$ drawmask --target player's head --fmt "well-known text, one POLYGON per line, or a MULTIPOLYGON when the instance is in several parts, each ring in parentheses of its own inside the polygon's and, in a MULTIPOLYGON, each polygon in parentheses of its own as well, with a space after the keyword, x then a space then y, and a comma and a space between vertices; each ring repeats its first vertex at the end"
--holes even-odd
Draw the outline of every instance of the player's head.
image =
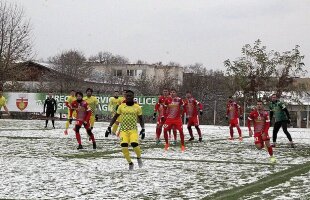
POLYGON ((169 90, 166 88, 164 88, 162 93, 164 97, 165 96, 168 96, 169 94, 169 90))
POLYGON ((272 102, 278 101, 276 100, 278 99, 276 94, 272 94, 271 99, 272 102))
POLYGON ((261 100, 257 100, 257 107, 256 105, 257 110, 261 111, 261 109, 262 111, 264 106, 263 105, 263 101, 261 100))
POLYGON ((192 96, 192 95, 191 91, 187 91, 186 94, 186 98, 191 98, 192 96))
POLYGON ((48 94, 48 97, 51 98, 52 98, 53 94, 54 93, 50 91, 48 94))
POLYGON ((175 89, 171 89, 170 91, 170 95, 173 97, 176 97, 177 95, 177 93, 175 89))
POLYGON ((233 97, 231 96, 228 97, 228 102, 230 103, 234 101, 233 97))
POLYGON ((119 97, 119 91, 115 90, 114 93, 114 97, 117 98, 119 97))
POLYGON ((75 90, 71 90, 70 94, 71 96, 75 96, 75 92, 76 94, 75 90))
POLYGON ((126 93, 126 97, 125 95, 126 100, 126 104, 129 105, 133 105, 134 101, 134 92, 130 90, 127 90, 126 93))
POLYGON ((76 98, 78 102, 81 102, 83 98, 83 93, 79 91, 77 92, 76 93, 76 98))
POLYGON ((89 98, 92 94, 93 92, 93 89, 89 88, 87 88, 86 90, 86 94, 89 98))

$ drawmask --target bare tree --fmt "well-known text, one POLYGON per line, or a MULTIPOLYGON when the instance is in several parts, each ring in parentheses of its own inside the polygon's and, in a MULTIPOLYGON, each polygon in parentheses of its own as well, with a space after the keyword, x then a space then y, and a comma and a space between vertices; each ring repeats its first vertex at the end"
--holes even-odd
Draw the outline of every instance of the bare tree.
POLYGON ((83 53, 79 51, 75 50, 69 50, 61 53, 51 58, 49 58, 49 62, 53 65, 53 69, 60 73, 57 78, 58 84, 60 84, 60 87, 62 91, 67 91, 73 88, 76 88, 80 86, 83 82, 89 78, 93 71, 91 67, 86 63, 86 59, 83 53))
POLYGON ((6 1, 0 0, 0 87, 2 87, 5 81, 9 79, 13 80, 19 73, 14 68, 14 63, 21 61, 28 60, 32 53, 32 49, 30 33, 31 31, 30 24, 29 20, 25 18, 25 14, 23 8, 20 7, 13 3, 7 3, 6 1))
POLYGON ((96 55, 89 57, 89 61, 91 62, 95 62, 100 63, 104 65, 120 65, 127 64, 129 63, 129 59, 123 56, 119 55, 114 55, 110 52, 103 52, 101 51, 96 55))

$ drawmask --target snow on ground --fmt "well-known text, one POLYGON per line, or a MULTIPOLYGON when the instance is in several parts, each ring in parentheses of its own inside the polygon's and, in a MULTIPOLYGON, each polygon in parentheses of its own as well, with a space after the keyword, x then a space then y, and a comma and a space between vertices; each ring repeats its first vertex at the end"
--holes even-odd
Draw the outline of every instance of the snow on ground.
MULTIPOLYGON (((86 132, 82 130, 83 143, 86 149, 82 151, 75 150, 77 146, 73 130, 66 137, 63 133, 64 122, 56 122, 56 129, 44 129, 44 121, 0 120, 0 198, 29 199, 64 199, 68 198, 83 199, 196 199, 207 198, 213 194, 246 184, 254 184, 263 178, 284 170, 310 161, 309 149, 310 139, 310 129, 289 129, 298 148, 287 148, 287 140, 283 132, 278 133, 280 148, 275 148, 275 154, 278 161, 277 165, 270 165, 267 151, 259 151, 254 148, 253 138, 245 138, 243 142, 227 140, 228 134, 228 127, 211 126, 201 126, 204 137, 204 143, 187 143, 187 150, 182 154, 179 146, 172 146, 168 152, 164 151, 162 145, 156 146, 154 140, 155 124, 146 124, 146 139, 140 143, 142 144, 144 168, 139 169, 132 153, 135 169, 134 171, 128 171, 128 166, 121 153, 118 141, 115 137, 104 138, 104 133, 108 123, 96 123, 94 131, 97 141, 98 150, 93 151, 91 143, 87 142, 86 132)), ((255 199, 259 198, 266 199, 300 199, 309 197, 310 176, 309 172, 277 185, 245 196, 246 199, 255 199)), ((248 136, 247 129, 243 128, 244 136, 248 136)), ((189 138, 185 129, 187 139, 189 138)))

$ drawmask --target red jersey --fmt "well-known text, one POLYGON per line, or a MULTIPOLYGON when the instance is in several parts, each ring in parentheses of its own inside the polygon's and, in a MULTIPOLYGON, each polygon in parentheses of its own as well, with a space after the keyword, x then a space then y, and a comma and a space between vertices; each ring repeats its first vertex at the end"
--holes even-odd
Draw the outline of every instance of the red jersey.
POLYGON ((228 102, 227 105, 226 111, 227 110, 226 114, 229 119, 232 119, 239 118, 240 114, 243 114, 241 113, 239 113, 239 108, 240 110, 242 113, 241 109, 240 105, 233 101, 234 102, 228 102))
POLYGON ((88 122, 90 118, 91 114, 91 110, 86 101, 84 100, 83 100, 80 102, 79 103, 76 99, 75 101, 73 101, 71 105, 72 109, 76 110, 77 114, 76 120, 81 121, 85 122, 84 121, 88 122))
POLYGON ((169 96, 160 96, 158 97, 158 101, 155 105, 154 112, 158 112, 158 116, 159 118, 164 117, 166 116, 167 112, 166 113, 167 109, 165 108, 167 108, 165 104, 166 98, 167 100, 169 96))
POLYGON ((263 133, 268 133, 268 130, 270 126, 270 120, 268 112, 263 110, 261 111, 255 110, 251 112, 248 118, 248 125, 249 131, 251 128, 251 121, 254 121, 254 132, 256 133, 265 132, 263 133))
POLYGON ((196 117, 198 116, 198 106, 200 111, 201 109, 202 111, 203 107, 202 104, 194 98, 192 97, 188 99, 185 99, 184 102, 184 113, 186 113, 186 116, 187 118, 196 117))
POLYGON ((165 100, 165 104, 167 108, 167 118, 170 119, 177 119, 181 118, 181 108, 183 105, 183 100, 179 97, 169 97, 165 100))

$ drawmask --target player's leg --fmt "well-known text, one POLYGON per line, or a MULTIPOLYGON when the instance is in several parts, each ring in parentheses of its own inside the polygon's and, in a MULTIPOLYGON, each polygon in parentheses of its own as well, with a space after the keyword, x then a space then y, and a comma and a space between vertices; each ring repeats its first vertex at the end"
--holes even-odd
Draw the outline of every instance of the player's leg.
POLYGON ((175 127, 175 126, 172 127, 173 135, 174 139, 173 144, 176 145, 177 139, 177 131, 175 127))
POLYGON ((90 128, 93 129, 95 121, 95 115, 91 115, 90 120, 90 128))
POLYGON ((187 127, 190 137, 191 138, 187 141, 193 141, 194 139, 193 132, 190 124, 188 123, 187 127))
POLYGON ((230 138, 228 139, 233 140, 234 139, 234 135, 233 137, 234 133, 233 129, 234 125, 232 118, 229 122, 230 138))
POLYGON ((199 126, 199 119, 198 114, 197 116, 193 118, 193 123, 197 131, 199 138, 199 142, 202 142, 202 135, 201 130, 199 126))
POLYGON ((271 146, 275 147, 276 145, 277 135, 279 131, 279 129, 280 129, 282 124, 280 123, 282 122, 275 122, 273 132, 273 145, 271 146))
POLYGON ((48 110, 46 110, 46 117, 45 124, 45 128, 47 128, 48 122, 49 117, 51 116, 51 112, 48 110))
POLYGON ((163 121, 162 123, 161 119, 158 118, 157 120, 156 133, 156 144, 159 144, 160 142, 160 138, 162 130, 163 125, 163 121))
POLYGON ((75 131, 76 137, 78 144, 78 148, 76 149, 83 149, 81 141, 81 138, 79 130, 80 130, 82 123, 81 121, 77 121, 74 129, 75 131))
POLYGON ((288 131, 287 128, 287 121, 282 121, 282 128, 290 143, 291 147, 295 147, 294 146, 291 135, 288 131))
POLYGON ((183 126, 181 118, 180 120, 179 120, 175 122, 175 126, 176 130, 178 130, 180 134, 181 150, 182 151, 186 150, 185 149, 185 144, 184 137, 183 126))
POLYGON ((171 131, 172 125, 170 121, 168 120, 166 120, 166 121, 163 127, 164 127, 164 132, 165 146, 165 150, 168 150, 169 146, 169 144, 168 131, 171 131))
POLYGON ((128 145, 130 141, 129 133, 125 131, 121 131, 120 134, 120 138, 121 142, 122 152, 129 165, 129 169, 132 170, 133 168, 133 164, 131 159, 130 154, 128 147, 130 145, 128 145))
POLYGON ((243 137, 242 139, 242 132, 240 126, 239 118, 235 118, 234 121, 236 122, 234 122, 238 132, 239 136, 239 140, 242 141, 243 137))
POLYGON ((141 153, 141 149, 138 142, 139 138, 138 133, 137 131, 131 131, 130 134, 130 138, 131 146, 132 146, 135 153, 136 153, 138 164, 139 167, 141 168, 143 164, 142 165, 141 153))
POLYGON ((90 126, 90 124, 86 124, 88 125, 84 125, 84 127, 86 130, 90 140, 92 141, 93 145, 93 149, 96 149, 96 143, 94 135, 90 126))
POLYGON ((268 133, 263 133, 262 135, 262 139, 267 149, 268 153, 270 157, 270 161, 271 163, 275 163, 276 162, 276 158, 274 156, 273 152, 273 148, 270 143, 270 138, 268 133))
POLYGON ((55 112, 53 111, 51 112, 52 124, 52 125, 55 130, 55 123, 54 116, 55 112))

